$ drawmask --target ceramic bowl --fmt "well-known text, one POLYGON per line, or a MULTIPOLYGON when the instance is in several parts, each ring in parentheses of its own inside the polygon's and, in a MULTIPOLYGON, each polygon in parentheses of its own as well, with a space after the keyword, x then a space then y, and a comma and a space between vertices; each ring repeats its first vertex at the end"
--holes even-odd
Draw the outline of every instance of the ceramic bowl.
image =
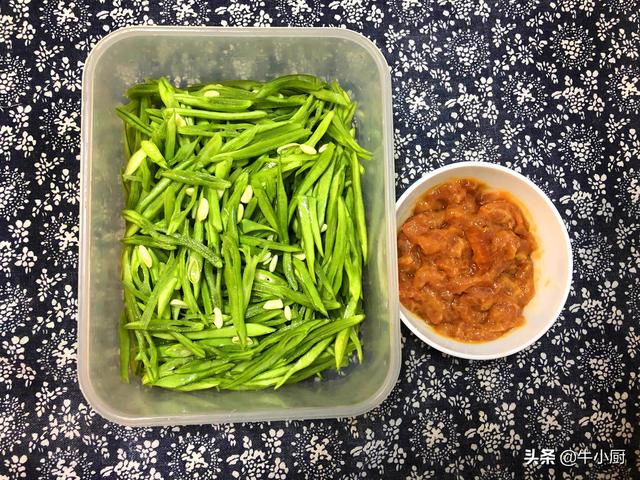
POLYGON ((396 213, 398 230, 412 214, 415 204, 430 188, 454 178, 474 178, 484 183, 491 189, 509 192, 524 206, 523 210, 538 244, 538 249, 533 253, 534 269, 535 296, 524 309, 525 325, 513 329, 497 339, 481 343, 466 343, 441 335, 423 319, 400 305, 400 316, 405 325, 418 337, 431 346, 450 355, 470 359, 482 360, 504 357, 525 349, 543 336, 561 313, 570 290, 572 278, 572 254, 570 240, 564 223, 556 208, 543 191, 523 175, 502 166, 480 162, 462 162, 443 167, 426 174, 411 186, 396 203, 396 213))

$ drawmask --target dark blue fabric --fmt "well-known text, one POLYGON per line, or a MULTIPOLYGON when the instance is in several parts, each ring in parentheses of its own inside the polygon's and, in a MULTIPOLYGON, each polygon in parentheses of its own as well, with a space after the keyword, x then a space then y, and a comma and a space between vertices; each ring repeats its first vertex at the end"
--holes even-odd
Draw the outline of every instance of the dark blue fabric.
POLYGON ((398 0, 386 1, 251 0, 207 1, 101 0, 97 2, 2 0, 0 12, 0 479, 158 479, 265 478, 273 479, 448 478, 514 479, 527 478, 640 478, 640 436, 638 432, 640 349, 640 138, 640 17, 638 0, 497 0, 398 0), (193 25, 320 25, 352 28, 374 40, 392 68, 398 195, 425 171, 462 159, 497 162, 523 172, 548 193, 564 217, 572 239, 575 258, 575 281, 565 310, 555 326, 532 347, 507 359, 477 363, 448 357, 426 346, 404 329, 402 373, 394 391, 381 406, 361 417, 336 420, 136 429, 123 428, 103 420, 92 411, 78 389, 75 372, 76 346, 80 82, 83 62, 97 40, 119 27, 141 23, 193 25), (528 449, 540 456, 542 447, 554 450, 553 465, 537 459, 525 467, 528 449), (560 454, 564 451, 583 452, 572 467, 561 465, 560 454), (614 463, 610 450, 624 451, 624 462, 614 463))

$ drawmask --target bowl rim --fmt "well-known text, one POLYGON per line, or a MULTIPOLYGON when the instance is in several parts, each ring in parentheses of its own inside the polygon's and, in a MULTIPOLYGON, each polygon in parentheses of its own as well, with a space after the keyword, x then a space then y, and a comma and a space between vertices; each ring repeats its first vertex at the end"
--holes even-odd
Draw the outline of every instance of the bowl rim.
MULTIPOLYGON (((123 412, 107 402, 97 393, 93 380, 89 374, 88 357, 90 327, 90 254, 92 218, 90 209, 92 158, 91 140, 93 125, 91 105, 94 93, 93 83, 96 67, 104 52, 122 40, 132 37, 157 34, 178 36, 186 34, 201 34, 239 38, 255 36, 262 37, 334 37, 354 43, 370 56, 379 69, 381 90, 387 94, 381 98, 382 132, 381 144, 388 174, 384 190, 384 213, 389 220, 388 228, 391 252, 395 252, 396 230, 394 210, 394 170, 393 123, 390 69, 382 52, 369 38, 358 32, 346 28, 328 27, 268 27, 182 26, 133 25, 113 30, 96 43, 87 57, 82 75, 81 100, 80 167, 80 186, 79 231, 80 238, 77 285, 78 291, 77 335, 78 345, 77 377, 80 390, 91 407, 103 417, 121 425, 141 427, 156 426, 297 420, 324 418, 336 418, 363 414, 375 408, 388 397, 398 380, 401 364, 401 335, 397 309, 390 305, 388 342, 390 346, 387 371, 383 381, 369 397, 356 403, 334 407, 296 407, 293 414, 287 415, 284 409, 266 412, 253 410, 247 412, 223 411, 212 413, 160 416, 134 416, 123 412)), ((389 299, 398 294, 397 265, 392 254, 383 262, 389 276, 389 299)))
POLYGON ((539 196, 561 226, 562 234, 562 246, 567 255, 567 279, 562 296, 563 300, 552 313, 547 321, 539 331, 524 342, 506 350, 500 352, 484 354, 471 354, 452 349, 441 344, 422 334, 414 322, 404 312, 404 306, 399 302, 400 317, 404 325, 408 328, 421 340, 437 350, 452 356, 472 360, 490 360, 507 357, 526 349, 542 337, 552 326, 557 320, 564 309, 567 300, 571 289, 573 277, 573 255, 570 238, 564 220, 551 200, 542 189, 524 175, 510 168, 501 165, 478 161, 464 161, 443 166, 428 172, 410 186, 400 197, 396 203, 396 221, 398 230, 401 226, 398 216, 400 210, 415 191, 422 189, 424 184, 438 175, 464 168, 471 168, 498 171, 519 179, 539 196))

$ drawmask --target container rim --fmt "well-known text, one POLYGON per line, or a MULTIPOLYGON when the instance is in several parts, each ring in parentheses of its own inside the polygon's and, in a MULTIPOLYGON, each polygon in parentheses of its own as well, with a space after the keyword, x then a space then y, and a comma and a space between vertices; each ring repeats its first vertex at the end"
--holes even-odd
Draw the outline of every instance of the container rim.
MULTIPOLYGON (((399 308, 390 308, 389 338, 390 346, 389 366, 384 381, 372 396, 358 403, 341 407, 302 407, 289 410, 294 414, 285 418, 282 410, 216 413, 179 416, 140 416, 122 415, 100 399, 89 374, 88 362, 80 360, 88 357, 90 306, 90 268, 89 255, 91 243, 91 213, 89 208, 91 189, 92 154, 89 147, 93 130, 93 121, 90 108, 93 100, 93 83, 96 68, 102 55, 110 48, 122 40, 138 36, 153 34, 182 36, 186 33, 231 37, 334 37, 354 42, 368 53, 377 66, 381 81, 381 90, 388 94, 382 98, 382 149, 389 177, 384 186, 384 213, 388 220, 387 233, 390 240, 390 251, 396 251, 396 228, 393 149, 393 124, 390 69, 382 53, 372 41, 360 33, 349 29, 332 27, 287 27, 149 26, 126 26, 110 33, 97 42, 87 57, 82 75, 80 169, 80 194, 79 231, 80 239, 78 273, 78 350, 77 373, 80 390, 94 410, 109 421, 128 426, 154 426, 263 421, 335 418, 360 415, 376 407, 388 397, 396 383, 400 372, 401 350, 399 308)), ((399 298, 397 266, 392 255, 387 257, 387 270, 389 274, 389 299, 399 298)))

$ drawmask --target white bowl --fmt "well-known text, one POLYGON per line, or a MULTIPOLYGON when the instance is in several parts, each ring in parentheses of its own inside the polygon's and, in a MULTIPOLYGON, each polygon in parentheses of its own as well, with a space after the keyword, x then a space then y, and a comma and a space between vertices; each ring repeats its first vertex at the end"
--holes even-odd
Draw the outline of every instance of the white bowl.
POLYGON ((513 329, 498 339, 481 343, 466 343, 441 335, 424 320, 401 305, 400 316, 405 325, 419 338, 436 349, 451 355, 469 359, 484 360, 505 357, 526 348, 540 338, 553 324, 563 309, 571 286, 573 261, 570 240, 564 224, 556 208, 544 192, 528 179, 517 172, 501 166, 478 162, 461 162, 437 169, 427 174, 413 184, 396 202, 396 211, 398 230, 412 214, 415 204, 426 191, 435 186, 454 178, 474 178, 494 189, 509 192, 525 206, 524 214, 538 243, 538 250, 533 254, 535 295, 524 311, 525 325, 513 329))

